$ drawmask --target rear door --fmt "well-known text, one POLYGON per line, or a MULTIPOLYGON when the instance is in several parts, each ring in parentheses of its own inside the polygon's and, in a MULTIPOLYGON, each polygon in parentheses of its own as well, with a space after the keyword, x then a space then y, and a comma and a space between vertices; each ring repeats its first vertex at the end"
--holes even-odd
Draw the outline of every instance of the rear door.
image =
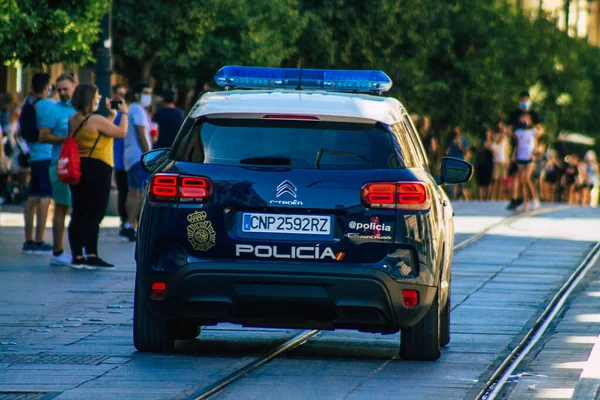
MULTIPOLYGON (((316 119, 292 119, 288 116, 270 116, 265 118, 228 119, 210 118, 198 120, 175 156, 176 162, 169 172, 177 177, 180 195, 178 210, 179 230, 189 253, 199 258, 277 262, 375 263, 381 261, 393 248, 396 220, 391 187, 375 183, 415 180, 413 174, 404 168, 402 155, 392 139, 388 127, 378 123, 321 121, 316 119)), ((155 175, 152 186, 158 187, 161 175, 155 175)))

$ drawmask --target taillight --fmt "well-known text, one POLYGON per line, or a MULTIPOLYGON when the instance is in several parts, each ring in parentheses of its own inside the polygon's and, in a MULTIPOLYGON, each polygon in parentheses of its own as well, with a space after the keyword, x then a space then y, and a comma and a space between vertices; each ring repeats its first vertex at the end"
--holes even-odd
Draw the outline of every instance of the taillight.
POLYGON ((150 183, 149 198, 153 201, 163 201, 167 202, 171 201, 190 202, 205 202, 210 199, 212 187, 210 179, 203 177, 187 176, 183 176, 175 174, 162 174, 160 173, 153 176, 150 183))
POLYGON ((419 302, 419 296, 417 291, 415 290, 404 290, 403 293, 403 303, 405 307, 412 308, 418 306, 419 302))
POLYGON ((368 208, 380 208, 409 210, 426 210, 430 207, 427 188, 422 182, 375 182, 366 184, 362 188, 361 193, 361 197, 363 205, 368 208))
POLYGON ((208 196, 209 186, 209 182, 207 178, 197 177, 187 177, 183 176, 185 177, 181 177, 181 181, 179 189, 180 199, 182 200, 193 199, 206 199, 208 196))
POLYGON ((176 175, 158 174, 153 177, 151 184, 150 192, 153 197, 163 199, 175 199, 177 196, 177 186, 178 176, 176 175))
POLYGON ((152 284, 151 291, 151 295, 152 299, 157 300, 162 300, 165 298, 166 292, 166 284, 163 282, 155 282, 152 284))

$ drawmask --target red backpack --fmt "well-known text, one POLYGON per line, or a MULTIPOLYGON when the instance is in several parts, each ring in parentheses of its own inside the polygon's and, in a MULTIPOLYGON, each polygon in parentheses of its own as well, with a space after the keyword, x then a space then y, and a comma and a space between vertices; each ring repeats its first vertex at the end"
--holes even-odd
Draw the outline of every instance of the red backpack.
MULTIPOLYGON (((73 134, 73 135, 67 138, 62 147, 57 164, 57 175, 59 180, 64 183, 71 185, 75 185, 79 183, 81 175, 81 160, 77 143, 74 138, 77 133, 86 122, 89 117, 88 115, 79 126, 73 134)), ((90 157, 98 141, 97 139, 90 153, 90 157)))

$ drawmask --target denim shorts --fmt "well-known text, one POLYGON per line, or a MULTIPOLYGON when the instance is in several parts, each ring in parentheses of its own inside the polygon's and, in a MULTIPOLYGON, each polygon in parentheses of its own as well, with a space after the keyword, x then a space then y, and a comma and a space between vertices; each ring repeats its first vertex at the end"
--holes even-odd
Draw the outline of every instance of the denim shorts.
POLYGON ((128 171, 127 169, 127 175, 128 189, 133 190, 143 190, 148 182, 150 174, 143 170, 141 163, 140 161, 132 166, 128 171))
POLYGON ((30 170, 30 174, 29 191, 28 195, 31 197, 44 198, 50 198, 52 195, 52 188, 49 171, 51 160, 43 160, 41 161, 31 161, 30 170))

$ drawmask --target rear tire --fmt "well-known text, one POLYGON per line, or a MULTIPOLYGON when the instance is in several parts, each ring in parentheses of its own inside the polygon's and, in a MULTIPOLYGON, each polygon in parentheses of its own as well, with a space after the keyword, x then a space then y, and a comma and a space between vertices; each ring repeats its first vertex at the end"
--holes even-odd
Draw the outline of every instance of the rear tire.
POLYGON ((451 309, 450 292, 448 292, 448 297, 445 307, 441 310, 440 317, 440 346, 444 347, 449 344, 450 340, 450 315, 451 309))
POLYGON ((134 345, 138 351, 144 352, 167 353, 173 351, 175 338, 167 320, 161 319, 153 315, 148 309, 140 294, 136 284, 134 299, 133 334, 134 345))
POLYGON ((440 291, 439 287, 430 308, 421 321, 411 328, 402 329, 401 333, 400 354, 401 358, 408 360, 423 361, 432 361, 437 360, 440 356, 440 312, 439 301, 440 291))

